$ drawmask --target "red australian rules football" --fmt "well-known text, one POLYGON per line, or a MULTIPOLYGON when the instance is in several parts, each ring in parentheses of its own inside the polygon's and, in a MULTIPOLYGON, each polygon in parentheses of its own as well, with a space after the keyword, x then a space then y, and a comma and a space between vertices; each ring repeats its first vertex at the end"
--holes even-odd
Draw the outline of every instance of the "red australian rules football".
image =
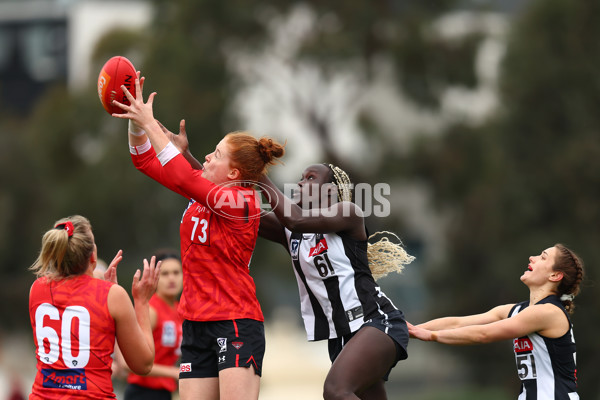
POLYGON ((122 90, 120 85, 124 85, 135 98, 135 87, 136 71, 132 63, 126 58, 122 56, 116 56, 111 58, 105 63, 100 72, 97 85, 98 93, 101 102, 105 110, 110 114, 116 113, 120 114, 125 112, 118 107, 113 105, 111 101, 115 100, 126 105, 130 104, 122 90))

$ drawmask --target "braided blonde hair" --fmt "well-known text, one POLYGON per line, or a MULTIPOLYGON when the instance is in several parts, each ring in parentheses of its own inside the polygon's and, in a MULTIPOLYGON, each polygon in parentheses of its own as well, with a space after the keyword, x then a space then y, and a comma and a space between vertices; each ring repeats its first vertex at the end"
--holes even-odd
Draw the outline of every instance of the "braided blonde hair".
MULTIPOLYGON (((367 253, 369 266, 374 279, 377 280, 387 275, 391 272, 401 273, 405 265, 410 264, 415 258, 407 253, 403 247, 402 242, 398 236, 391 232, 384 231, 377 232, 369 237, 369 240, 378 235, 391 235, 397 239, 397 243, 390 241, 388 237, 384 236, 379 240, 373 243, 367 242, 367 253)), ((347 173, 339 167, 332 164, 326 164, 332 172, 333 182, 337 188, 339 201, 352 201, 352 183, 347 173)))
POLYGON ((352 186, 353 186, 347 173, 339 167, 332 164, 325 164, 331 169, 333 176, 334 184, 336 185, 338 194, 338 199, 340 202, 345 201, 352 202, 352 186))
POLYGON ((414 256, 409 255, 403 247, 402 242, 398 236, 392 232, 386 231, 381 231, 369 236, 369 240, 377 235, 390 235, 396 238, 398 242, 394 243, 386 236, 373 243, 367 243, 367 253, 369 265, 374 279, 377 280, 386 276, 391 272, 401 273, 406 265, 415 260, 414 256))

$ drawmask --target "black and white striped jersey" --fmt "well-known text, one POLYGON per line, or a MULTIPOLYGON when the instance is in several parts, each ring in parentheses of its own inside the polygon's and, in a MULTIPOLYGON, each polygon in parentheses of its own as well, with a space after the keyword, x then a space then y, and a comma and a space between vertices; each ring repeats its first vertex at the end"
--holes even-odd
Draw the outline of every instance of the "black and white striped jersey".
POLYGON ((338 338, 358 330, 365 320, 377 315, 382 315, 396 309, 392 303, 375 283, 368 265, 367 254, 367 242, 355 240, 343 234, 329 233, 324 234, 304 233, 294 233, 285 229, 294 271, 298 282, 302 313, 308 341, 338 338))
MULTIPOLYGON (((576 348, 571 321, 558 296, 552 295, 541 300, 538 304, 550 303, 556 305, 565 313, 571 327, 566 334, 558 338, 548 338, 535 333, 515 339, 513 343, 518 375, 522 382, 519 400, 578 400, 576 377, 576 348)), ((529 305, 529 300, 517 304, 512 308, 509 317, 514 316, 529 305)))

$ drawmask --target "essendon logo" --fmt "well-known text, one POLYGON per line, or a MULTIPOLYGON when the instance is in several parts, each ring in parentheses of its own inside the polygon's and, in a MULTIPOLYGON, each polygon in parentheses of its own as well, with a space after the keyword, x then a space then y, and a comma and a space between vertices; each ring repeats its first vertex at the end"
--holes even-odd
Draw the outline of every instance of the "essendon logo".
POLYGON ((322 253, 327 250, 328 250, 328 247, 325 239, 324 238, 319 241, 315 247, 311 248, 309 252, 309 256, 314 256, 322 253))
POLYGON ((243 342, 235 341, 237 342, 231 342, 231 345, 237 349, 238 350, 243 346, 243 342))
POLYGON ((533 345, 530 339, 526 337, 522 338, 514 339, 514 352, 516 353, 529 352, 533 350, 533 345))

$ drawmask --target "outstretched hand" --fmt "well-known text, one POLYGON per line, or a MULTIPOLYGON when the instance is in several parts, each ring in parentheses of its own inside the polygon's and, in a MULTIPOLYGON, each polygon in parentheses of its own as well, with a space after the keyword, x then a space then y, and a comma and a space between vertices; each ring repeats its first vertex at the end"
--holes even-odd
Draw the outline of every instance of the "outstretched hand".
POLYGON ((143 261, 143 273, 138 269, 133 277, 132 288, 132 295, 135 301, 149 301, 152 296, 156 291, 160 274, 161 261, 156 262, 156 257, 153 255, 149 263, 146 258, 143 261))
POLYGON ((408 322, 407 321, 408 330, 410 337, 425 341, 435 341, 435 338, 432 331, 414 325, 408 322))
POLYGON ((122 250, 119 250, 109 265, 107 269, 104 273, 104 280, 111 282, 115 284, 118 284, 117 276, 117 272, 116 270, 118 265, 121 261, 123 257, 122 256, 122 250))
POLYGON ((176 134, 168 130, 160 121, 156 120, 163 132, 167 137, 176 147, 179 151, 183 154, 187 152, 189 148, 189 143, 185 126, 185 119, 181 119, 179 127, 179 134, 176 134))
POLYGON ((153 114, 153 103, 156 92, 150 94, 146 103, 144 103, 142 89, 145 78, 140 76, 140 72, 138 70, 135 82, 135 91, 136 95, 135 98, 123 84, 121 88, 131 105, 126 105, 115 100, 111 103, 124 111, 124 113, 120 114, 113 113, 112 116, 117 118, 126 119, 130 119, 141 127, 146 127, 155 121, 153 114))

